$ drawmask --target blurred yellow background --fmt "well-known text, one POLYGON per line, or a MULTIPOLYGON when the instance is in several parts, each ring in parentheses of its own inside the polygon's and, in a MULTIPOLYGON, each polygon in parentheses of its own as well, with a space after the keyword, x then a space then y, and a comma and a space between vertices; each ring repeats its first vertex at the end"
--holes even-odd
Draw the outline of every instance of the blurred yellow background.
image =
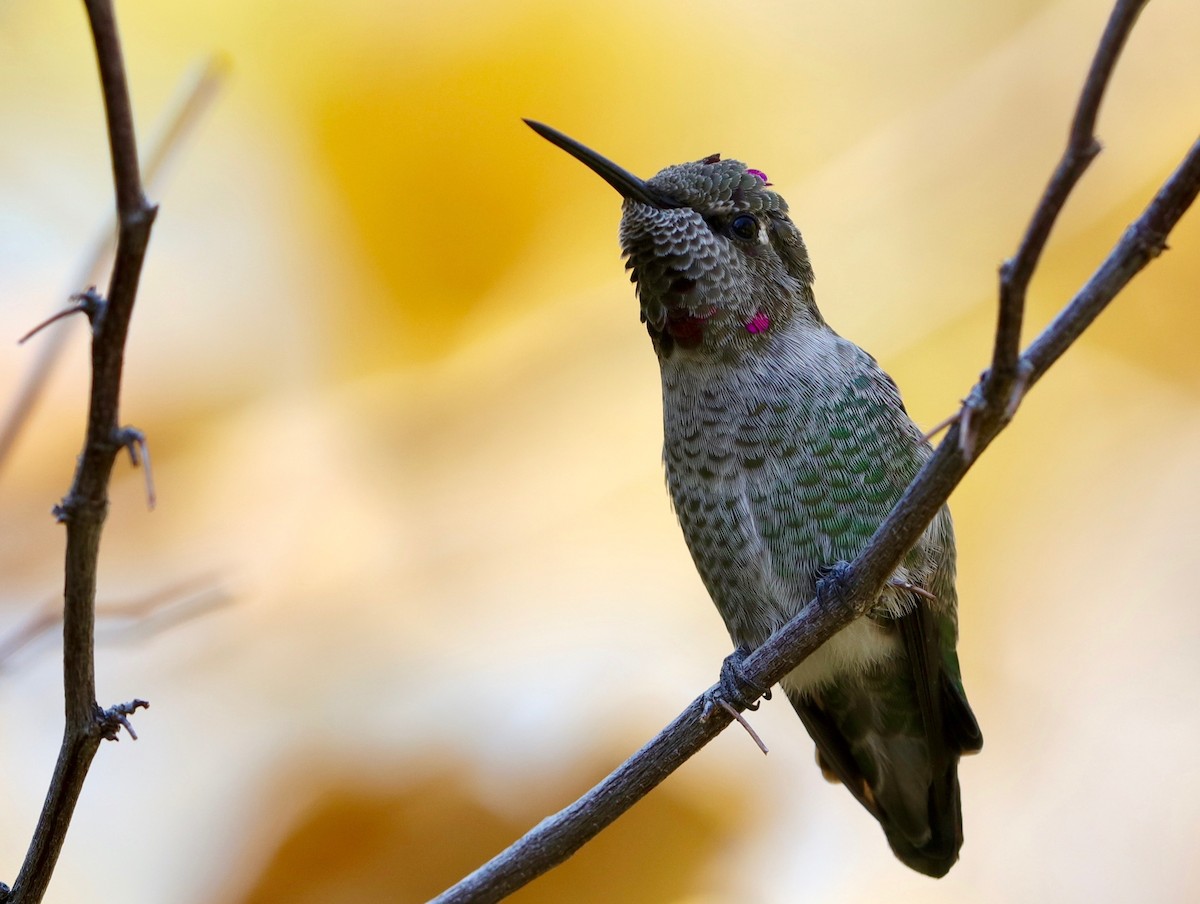
MULTIPOLYGON (((160 507, 147 514, 141 475, 118 463, 100 571, 102 607, 165 593, 169 603, 141 619, 100 621, 97 670, 101 703, 146 696, 154 708, 135 718, 141 741, 102 748, 82 797, 48 902, 419 902, 449 884, 604 775, 714 680, 730 642, 692 567, 662 489, 657 369, 618 256, 616 193, 519 122, 526 115, 557 126, 642 175, 717 151, 770 173, 809 243, 825 317, 881 359, 924 426, 950 413, 987 361, 998 263, 1010 253, 1060 151, 1075 98, 1109 9, 1104 2, 608 2, 121 3, 118 12, 144 145, 191 63, 216 50, 231 62, 229 83, 167 177, 131 335, 122 415, 150 436, 160 507)), ((778 699, 751 718, 772 749, 765 760, 741 731, 728 732, 584 852, 513 899, 526 902, 999 902, 1194 901, 1200 893, 1200 708, 1200 561, 1200 215, 1191 212, 1157 260, 1043 383, 952 500, 959 532, 963 675, 988 743, 962 766, 966 842, 960 864, 937 884, 905 870, 850 795, 823 782, 802 726, 778 699)), ((81 287, 69 281, 113 203, 97 78, 81 4, 19 0, 0 5, 0 406, 38 354, 14 340, 81 287)), ((1090 272, 1195 138, 1200 114, 1200 7, 1192 0, 1155 0, 1137 27, 1099 121, 1105 148, 1063 216, 1031 294, 1030 338, 1090 272)), ((71 321, 69 350, 0 478, 0 641, 22 627, 61 587, 62 532, 48 513, 68 485, 82 432, 86 371, 85 325, 71 321)), ((62 727, 58 643, 53 633, 0 662, 0 880, 13 881, 44 795, 62 727)))

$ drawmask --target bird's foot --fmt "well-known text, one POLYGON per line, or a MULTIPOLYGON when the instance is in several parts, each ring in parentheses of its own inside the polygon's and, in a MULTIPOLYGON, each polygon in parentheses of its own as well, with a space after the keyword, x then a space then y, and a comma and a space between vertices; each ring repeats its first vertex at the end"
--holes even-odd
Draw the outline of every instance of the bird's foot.
POLYGON ((719 705, 722 701, 740 710, 756 711, 759 707, 759 699, 771 699, 771 687, 764 688, 746 677, 742 664, 752 650, 744 646, 736 649, 722 663, 717 690, 706 694, 702 718, 707 718, 715 705, 719 705))
POLYGON ((831 594, 836 595, 847 581, 851 567, 849 562, 839 561, 829 565, 816 568, 816 594, 818 601, 824 602, 831 594))
POLYGON ((726 710, 747 732, 764 754, 768 753, 768 748, 739 710, 758 710, 761 699, 771 699, 771 687, 763 688, 745 675, 742 664, 751 651, 745 647, 739 647, 723 661, 718 687, 705 693, 701 719, 706 721, 717 707, 726 710))
POLYGON ((938 602, 937 596, 931 592, 913 583, 893 577, 889 582, 889 586, 920 596, 934 603, 938 602))

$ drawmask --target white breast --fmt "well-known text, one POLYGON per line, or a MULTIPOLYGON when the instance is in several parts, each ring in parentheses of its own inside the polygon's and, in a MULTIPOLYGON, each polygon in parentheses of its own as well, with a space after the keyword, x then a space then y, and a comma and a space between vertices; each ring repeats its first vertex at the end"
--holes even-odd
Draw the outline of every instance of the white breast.
POLYGON ((886 630, 870 619, 863 616, 836 634, 781 681, 784 687, 805 695, 838 678, 866 670, 874 664, 891 658, 901 651, 901 641, 896 632, 886 630))

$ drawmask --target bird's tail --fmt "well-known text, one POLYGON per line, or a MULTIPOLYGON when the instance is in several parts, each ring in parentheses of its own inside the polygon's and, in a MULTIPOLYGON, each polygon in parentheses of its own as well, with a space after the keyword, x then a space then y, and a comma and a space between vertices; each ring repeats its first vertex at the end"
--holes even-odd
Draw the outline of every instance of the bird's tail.
POLYGON ((922 726, 895 719, 896 708, 865 687, 841 688, 834 694, 829 692, 803 695, 789 691, 787 696, 816 743, 818 763, 828 779, 842 783, 879 822, 895 855, 910 868, 932 877, 943 877, 956 862, 963 841, 961 805, 957 768, 960 755, 978 750, 983 740, 964 696, 949 676, 943 673, 940 705, 941 731, 930 738, 922 726))

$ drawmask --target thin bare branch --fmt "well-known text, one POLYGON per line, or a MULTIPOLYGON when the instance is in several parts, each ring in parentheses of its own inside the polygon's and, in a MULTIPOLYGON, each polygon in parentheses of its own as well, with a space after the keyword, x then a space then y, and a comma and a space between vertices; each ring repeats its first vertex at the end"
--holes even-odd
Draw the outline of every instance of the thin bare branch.
MULTIPOLYGON (((234 597, 218 583, 217 575, 209 573, 187 578, 162 587, 147 595, 124 601, 97 602, 96 611, 97 624, 105 626, 104 636, 109 640, 140 640, 229 604, 234 597)), ((0 670, 6 669, 14 657, 62 622, 62 607, 57 599, 49 599, 40 604, 24 623, 0 639, 0 670)))
POLYGON ((938 435, 949 428, 953 424, 961 417, 961 410, 944 418, 926 431, 921 438, 921 443, 930 442, 938 435))
POLYGON ((153 138, 149 143, 149 150, 143 162, 143 178, 148 190, 157 189, 166 169, 193 132, 219 93, 229 75, 231 65, 225 56, 217 54, 195 62, 180 80, 173 100, 169 105, 153 138))
POLYGON ((1200 191, 1200 139, 1197 139, 1179 166, 1158 192, 1144 213, 1127 229, 1119 242, 1091 279, 1050 325, 1030 346, 1023 357, 1030 369, 1030 380, 1035 383, 1097 317, 1114 294, 1126 285, 1137 272, 1167 248, 1167 237, 1200 191))
POLYGON ((1038 204, 1016 254, 1001 267, 1000 302, 992 369, 1001 382, 1008 383, 1017 379, 1016 369, 1027 289, 1053 227, 1069 195, 1092 161, 1100 152, 1101 146, 1094 133, 1099 108, 1120 54, 1138 16, 1148 0, 1117 0, 1093 60, 1071 124, 1067 146, 1038 204))
MULTIPOLYGON (((1010 342, 1018 342, 1025 289, 1050 230, 1080 172, 1079 163, 1067 163, 1065 176, 1056 172, 1018 254, 1019 264, 1005 268, 1015 275, 1009 295, 1001 299, 1002 314, 997 329, 997 354, 1003 373, 995 368, 977 385, 944 439, 858 558, 819 582, 817 597, 796 617, 740 662, 742 678, 750 685, 770 688, 834 634, 867 611, 906 554, 976 460, 1016 413, 1010 392, 1030 388, 1141 269, 1164 249, 1168 234, 1200 192, 1200 145, 1197 141, 1178 168, 1062 313, 1022 356, 1001 354, 1010 342)), ((497 902, 563 861, 642 798, 732 721, 728 711, 704 705, 721 687, 715 685, 692 702, 671 724, 582 798, 544 821, 500 854, 433 900, 435 904, 497 902)), ((1082 95, 1072 130, 1072 146, 1082 146, 1076 136, 1091 136, 1099 103, 1120 49, 1143 3, 1119 1, 1105 32, 1082 95)))
POLYGON ((145 199, 140 173, 132 112, 120 42, 111 0, 85 0, 98 62, 113 169, 118 224, 116 253, 105 302, 92 320, 92 371, 86 435, 71 486, 55 513, 66 526, 63 635, 65 719, 64 737, 48 793, 21 870, 7 900, 27 904, 41 901, 63 845, 73 812, 101 739, 113 738, 142 700, 103 711, 96 701, 94 655, 95 602, 99 543, 108 505, 107 489, 115 458, 122 445, 118 425, 120 391, 126 339, 156 208, 145 199))

